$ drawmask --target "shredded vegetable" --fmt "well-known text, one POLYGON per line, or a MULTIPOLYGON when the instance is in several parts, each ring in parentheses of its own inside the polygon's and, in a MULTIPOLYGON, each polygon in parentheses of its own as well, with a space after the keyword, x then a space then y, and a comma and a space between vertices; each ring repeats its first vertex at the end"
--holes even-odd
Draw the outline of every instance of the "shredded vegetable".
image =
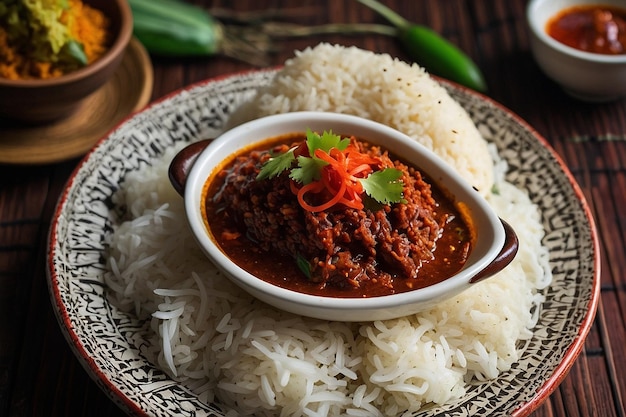
POLYGON ((361 210, 365 207, 364 200, 369 197, 382 204, 389 204, 404 201, 402 196, 403 184, 400 180, 403 172, 394 168, 382 168, 382 160, 363 153, 347 139, 326 131, 321 135, 307 129, 305 146, 294 147, 287 152, 271 158, 262 168, 256 180, 275 177, 286 170, 290 170, 291 190, 297 196, 299 204, 306 210, 312 212, 321 212, 338 205, 361 210))

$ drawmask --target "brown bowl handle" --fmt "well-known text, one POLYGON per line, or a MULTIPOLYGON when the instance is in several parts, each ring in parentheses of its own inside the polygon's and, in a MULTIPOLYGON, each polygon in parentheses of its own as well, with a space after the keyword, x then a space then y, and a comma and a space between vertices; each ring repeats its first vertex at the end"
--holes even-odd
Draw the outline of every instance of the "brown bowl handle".
POLYGON ((183 197, 188 174, 200 153, 208 146, 213 139, 204 139, 189 145, 181 150, 173 159, 170 164, 168 172, 170 181, 175 190, 183 197))
POLYGON ((505 241, 502 249, 493 261, 484 269, 470 279, 470 283, 475 283, 483 280, 499 272, 507 266, 516 256, 519 246, 519 240, 514 230, 508 223, 501 219, 500 220, 504 226, 505 234, 505 241))

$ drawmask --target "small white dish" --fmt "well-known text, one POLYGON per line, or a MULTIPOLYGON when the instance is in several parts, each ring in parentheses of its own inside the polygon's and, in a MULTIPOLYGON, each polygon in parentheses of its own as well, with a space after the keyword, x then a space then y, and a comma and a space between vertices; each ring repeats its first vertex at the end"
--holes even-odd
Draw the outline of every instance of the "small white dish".
POLYGON ((501 270, 513 259, 517 251, 517 237, 511 228, 502 222, 480 194, 471 187, 461 176, 434 153, 402 133, 382 124, 351 115, 321 112, 296 112, 265 117, 246 123, 226 132, 213 141, 196 144, 182 150, 172 162, 169 175, 176 189, 184 195, 186 215, 194 236, 206 254, 232 281, 257 298, 278 308, 301 315, 328 320, 359 321, 381 320, 405 316, 428 308, 469 288, 473 284, 501 270), (439 186, 448 191, 454 200, 467 206, 472 225, 477 235, 470 256, 461 271, 439 283, 420 289, 391 295, 365 298, 337 298, 305 294, 276 286, 250 274, 226 256, 207 230, 202 210, 205 182, 224 160, 241 149, 259 141, 289 133, 303 132, 308 128, 319 131, 330 130, 337 133, 349 134, 368 139, 371 143, 380 145, 418 167, 439 186))
POLYGON ((527 21, 530 31, 530 44, 532 53, 538 65, 546 75, 560 85, 566 93, 577 99, 590 102, 602 102, 614 100, 626 96, 626 54, 610 55, 586 52, 566 45, 549 36, 546 31, 546 23, 563 10, 576 6, 601 4, 626 9, 624 0, 532 0, 528 3, 526 11, 527 21))

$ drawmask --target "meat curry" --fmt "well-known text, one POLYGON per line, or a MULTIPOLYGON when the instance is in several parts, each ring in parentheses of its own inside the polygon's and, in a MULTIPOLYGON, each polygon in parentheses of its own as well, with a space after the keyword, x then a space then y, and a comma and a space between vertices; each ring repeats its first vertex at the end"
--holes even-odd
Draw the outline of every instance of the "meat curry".
POLYGON ((337 136, 307 132, 286 135, 264 141, 259 145, 236 154, 209 177, 204 187, 203 212, 210 234, 225 254, 244 270, 272 284, 299 292, 334 297, 375 297, 410 291, 428 286, 452 276, 462 268, 471 250, 474 233, 460 205, 448 198, 446 192, 431 181, 418 169, 361 138, 337 136))

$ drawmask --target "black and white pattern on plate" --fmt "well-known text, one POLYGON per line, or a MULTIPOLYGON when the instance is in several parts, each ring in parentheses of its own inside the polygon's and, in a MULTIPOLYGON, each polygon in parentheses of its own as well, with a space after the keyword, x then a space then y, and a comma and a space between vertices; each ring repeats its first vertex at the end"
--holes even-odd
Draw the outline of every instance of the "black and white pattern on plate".
MULTIPOLYGON (((128 173, 151 163, 172 145, 219 135, 231 111, 272 78, 273 71, 260 71, 226 77, 193 86, 157 103, 123 123, 90 153, 72 179, 60 201, 50 235, 49 284, 55 310, 66 338, 85 368, 108 395, 130 414, 141 415, 224 416, 219 407, 202 403, 195 395, 148 362, 141 354, 143 335, 147 330, 143 323, 117 310, 107 302, 102 272, 104 267, 104 238, 118 219, 111 207, 111 197, 128 173)), ((500 106, 468 91, 447 86, 450 92, 468 111, 485 137, 497 146, 499 155, 510 165, 506 179, 527 191, 531 198, 540 208, 546 233, 545 243, 550 249, 550 263, 554 276, 552 285, 544 291, 546 298, 533 338, 520 347, 523 351, 521 359, 511 370, 500 375, 496 380, 472 386, 466 396, 458 402, 420 412, 420 416, 444 415, 449 416, 505 416, 533 398, 537 392, 554 374, 579 336, 580 329, 590 313, 596 279, 593 229, 579 191, 553 154, 528 126, 500 106)))

